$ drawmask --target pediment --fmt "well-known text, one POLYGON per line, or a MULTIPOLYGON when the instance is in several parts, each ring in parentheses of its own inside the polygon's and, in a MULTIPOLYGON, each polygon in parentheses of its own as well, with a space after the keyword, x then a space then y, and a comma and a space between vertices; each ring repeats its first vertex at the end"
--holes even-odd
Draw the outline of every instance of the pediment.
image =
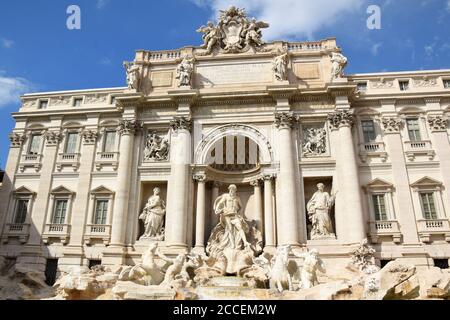
POLYGON ((442 182, 441 182, 429 177, 424 177, 420 179, 412 184, 411 183, 411 187, 416 188, 434 188, 442 186, 442 182))
POLYGON ((91 194, 114 194, 114 191, 113 191, 102 185, 98 187, 92 190, 91 189, 91 194))
POLYGON ((51 191, 51 194, 73 194, 74 192, 70 190, 63 186, 59 186, 55 188, 51 191))
POLYGON ((16 194, 28 195, 32 195, 36 194, 35 192, 31 190, 24 186, 22 186, 13 191, 15 195, 16 194))
POLYGON ((373 180, 365 186, 363 187, 367 190, 390 190, 394 189, 394 187, 391 183, 379 178, 377 178, 373 180))

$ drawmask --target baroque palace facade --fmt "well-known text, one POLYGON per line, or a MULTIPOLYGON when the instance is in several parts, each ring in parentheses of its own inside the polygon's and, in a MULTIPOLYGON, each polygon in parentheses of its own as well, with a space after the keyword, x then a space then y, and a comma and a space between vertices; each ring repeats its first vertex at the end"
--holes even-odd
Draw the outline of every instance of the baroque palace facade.
POLYGON ((268 24, 247 19, 244 12, 231 9, 223 13, 218 26, 210 23, 197 31, 203 33, 204 45, 167 51, 137 51, 133 62, 124 64, 129 87, 25 94, 20 110, 12 115, 17 123, 10 136, 11 144, 0 196, 0 254, 41 270, 57 264, 60 270, 75 265, 117 265, 135 263, 151 242, 157 242, 164 254, 173 255, 191 250, 202 254, 212 242, 210 236, 219 221, 220 196, 236 186, 240 201, 240 213, 248 223, 236 231, 252 229, 263 250, 269 251, 280 245, 288 245, 300 252, 314 247, 328 265, 343 265, 349 258, 349 254, 365 237, 376 250, 376 258, 382 263, 399 257, 421 266, 446 263, 450 257, 450 147, 447 117, 450 112, 450 70, 400 72, 344 75, 347 62, 333 38, 314 42, 262 42, 260 33, 268 24))

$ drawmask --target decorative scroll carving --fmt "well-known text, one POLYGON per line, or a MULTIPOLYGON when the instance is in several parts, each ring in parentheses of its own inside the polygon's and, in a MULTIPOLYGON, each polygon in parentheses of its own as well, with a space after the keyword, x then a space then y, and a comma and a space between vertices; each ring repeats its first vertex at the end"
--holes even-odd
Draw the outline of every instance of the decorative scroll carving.
POLYGON ((438 79, 434 78, 429 79, 425 78, 423 79, 414 79, 413 82, 414 86, 417 87, 432 87, 437 86, 437 80, 438 79))
POLYGON ((394 86, 394 82, 390 80, 381 79, 380 81, 371 81, 371 88, 376 89, 384 89, 393 88, 394 86))
POLYGON ((136 120, 120 120, 120 122, 118 130, 121 135, 128 135, 133 134, 133 135, 138 131, 142 129, 142 127, 143 127, 141 122, 136 120))
POLYGON ((25 139, 25 135, 24 134, 12 133, 9 136, 9 138, 11 142, 11 147, 14 148, 21 147, 25 139))
POLYGON ((192 124, 192 120, 188 117, 175 117, 170 123, 170 128, 175 131, 183 130, 187 130, 190 131, 191 129, 192 124))
POLYGON ((62 137, 62 135, 60 132, 56 131, 48 131, 45 133, 45 137, 47 145, 51 145, 52 146, 57 145, 60 141, 62 137))
POLYGON ((295 118, 292 113, 286 112, 282 112, 284 113, 279 113, 275 114, 275 123, 276 127, 280 129, 287 128, 292 128, 294 125, 296 119, 295 118))
POLYGON ((98 136, 98 132, 95 130, 85 130, 82 132, 83 142, 86 144, 95 144, 97 140, 98 136))
POLYGON ((328 115, 328 120, 332 129, 337 129, 341 126, 352 126, 354 122, 354 117, 352 113, 346 110, 340 110, 342 111, 337 111, 328 115))
POLYGON ((430 127, 430 128, 433 132, 442 131, 446 131, 448 128, 448 119, 441 116, 436 116, 432 117, 429 117, 428 119, 428 123, 430 127))
POLYGON ((398 133, 400 130, 402 124, 402 120, 398 118, 382 118, 381 123, 382 121, 383 128, 386 134, 387 133, 398 133))

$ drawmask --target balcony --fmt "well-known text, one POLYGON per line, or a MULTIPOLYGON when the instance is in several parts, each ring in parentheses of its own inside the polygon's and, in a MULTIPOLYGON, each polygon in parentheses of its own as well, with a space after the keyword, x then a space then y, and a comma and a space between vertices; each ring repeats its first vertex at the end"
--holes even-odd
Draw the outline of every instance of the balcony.
POLYGON ((430 141, 424 140, 426 141, 406 141, 405 144, 405 152, 408 159, 408 160, 413 161, 415 160, 416 156, 426 156, 429 160, 433 160, 435 156, 435 152, 432 148, 432 146, 431 141, 430 141))
POLYGON ((111 166, 115 172, 117 170, 119 158, 119 153, 117 152, 98 152, 96 156, 95 165, 96 166, 96 170, 99 171, 105 166, 111 166))
POLYGON ((39 172, 42 166, 42 160, 43 156, 40 154, 26 154, 22 155, 21 160, 19 166, 19 170, 20 172, 24 172, 27 168, 31 168, 35 169, 36 172, 39 172))
POLYGON ((400 243, 402 235, 400 231, 398 222, 394 220, 390 221, 390 220, 384 221, 369 221, 369 235, 372 243, 379 243, 381 237, 390 237, 394 243, 400 243))
POLYGON ((5 231, 1 241, 4 243, 8 243, 10 239, 14 238, 18 239, 22 243, 20 244, 25 244, 28 240, 29 234, 30 224, 8 223, 5 227, 5 231))
POLYGON ((90 225, 86 225, 84 240, 87 245, 90 245, 96 240, 102 241, 104 245, 109 245, 110 240, 111 236, 111 227, 110 225, 106 225, 88 224, 90 225))
POLYGON ((44 232, 42 236, 43 240, 44 243, 47 244, 51 241, 58 240, 63 244, 67 244, 69 239, 70 233, 70 225, 64 224, 46 224, 44 230, 44 232))
POLYGON ((62 171, 63 168, 68 166, 73 168, 73 171, 77 171, 79 167, 80 163, 80 154, 78 153, 60 153, 58 156, 57 162, 56 163, 56 167, 58 171, 62 171))
POLYGON ((381 158, 382 162, 386 162, 387 157, 387 153, 385 149, 385 145, 384 142, 370 142, 368 143, 364 143, 360 144, 360 155, 359 153, 362 162, 366 162, 368 157, 377 157, 381 158))
POLYGON ((450 223, 448 219, 434 219, 430 220, 418 220, 418 229, 420 240, 425 243, 430 243, 432 235, 444 236, 446 242, 450 242, 450 223))

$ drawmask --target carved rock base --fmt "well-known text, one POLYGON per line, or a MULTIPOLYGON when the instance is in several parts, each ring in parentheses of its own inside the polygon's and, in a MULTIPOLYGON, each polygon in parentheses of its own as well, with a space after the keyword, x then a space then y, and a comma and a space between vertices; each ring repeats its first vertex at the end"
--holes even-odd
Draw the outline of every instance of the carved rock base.
POLYGON ((170 288, 162 286, 145 286, 136 284, 132 282, 124 281, 118 281, 116 285, 112 290, 113 295, 113 299, 118 300, 175 300, 177 292, 170 288))

